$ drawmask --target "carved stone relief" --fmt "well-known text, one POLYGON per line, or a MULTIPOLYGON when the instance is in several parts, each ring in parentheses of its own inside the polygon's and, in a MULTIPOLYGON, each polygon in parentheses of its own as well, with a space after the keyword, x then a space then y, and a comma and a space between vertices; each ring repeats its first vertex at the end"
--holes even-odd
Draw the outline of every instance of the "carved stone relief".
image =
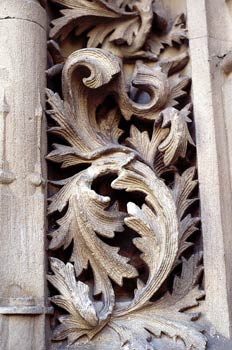
POLYGON ((9 166, 8 162, 6 158, 6 118, 9 112, 9 106, 6 101, 4 88, 2 88, 0 92, 0 122, 1 144, 0 165, 0 184, 9 184, 15 180, 15 177, 13 173, 9 170, 9 166))
POLYGON ((196 157, 190 87, 191 80, 188 71, 189 60, 185 17, 182 13, 176 18, 167 18, 155 1, 95 0, 53 0, 51 6, 55 14, 60 9, 60 14, 53 21, 48 45, 50 66, 47 72, 49 79, 49 88, 47 92, 48 109, 49 141, 53 148, 48 155, 50 173, 49 226, 50 272, 48 276, 52 302, 56 310, 52 323, 54 344, 73 345, 85 344, 92 349, 100 349, 110 339, 112 349, 134 350, 159 349, 205 349, 207 343, 198 308, 200 301, 204 296, 202 280, 202 245, 199 230, 199 209, 197 199, 196 157))

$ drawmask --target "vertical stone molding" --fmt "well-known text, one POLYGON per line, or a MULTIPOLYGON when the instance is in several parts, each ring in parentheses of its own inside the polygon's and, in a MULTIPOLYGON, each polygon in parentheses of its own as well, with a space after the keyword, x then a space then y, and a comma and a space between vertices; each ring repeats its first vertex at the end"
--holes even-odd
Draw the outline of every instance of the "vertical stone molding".
POLYGON ((0 174, 1 178, 0 185, 0 225, 1 229, 0 238, 0 257, 1 261, 0 270, 1 281, 0 286, 0 350, 7 350, 39 350, 46 349, 45 338, 45 315, 47 311, 45 303, 45 295, 46 287, 44 282, 45 270, 45 248, 44 244, 45 226, 45 191, 42 171, 43 163, 43 155, 46 149, 43 118, 46 58, 46 11, 38 1, 26 0, 2 0, 0 7, 0 110, 0 141, 0 174), (41 134, 43 140, 41 144, 41 134))
POLYGON ((230 10, 231 4, 222 0, 209 1, 205 0, 187 0, 187 12, 189 32, 190 50, 192 61, 192 83, 196 130, 196 140, 198 159, 199 184, 201 203, 201 214, 204 248, 204 260, 206 295, 205 311, 207 316, 217 331, 227 337, 231 337, 232 307, 232 256, 231 252, 232 240, 232 218, 231 163, 232 159, 231 106, 231 78, 229 74, 229 58, 225 59, 232 46, 232 19, 230 10))

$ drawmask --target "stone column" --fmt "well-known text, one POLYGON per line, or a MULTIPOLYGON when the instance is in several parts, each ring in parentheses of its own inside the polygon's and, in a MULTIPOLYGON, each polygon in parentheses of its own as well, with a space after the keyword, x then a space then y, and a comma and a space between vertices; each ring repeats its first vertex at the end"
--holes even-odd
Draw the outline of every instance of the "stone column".
POLYGON ((46 12, 37 0, 1 0, 0 11, 0 209, 0 344, 0 350, 46 350, 45 326, 47 310, 46 306, 45 259, 45 186, 43 178, 43 158, 46 148, 43 113, 44 101, 46 54, 46 12))

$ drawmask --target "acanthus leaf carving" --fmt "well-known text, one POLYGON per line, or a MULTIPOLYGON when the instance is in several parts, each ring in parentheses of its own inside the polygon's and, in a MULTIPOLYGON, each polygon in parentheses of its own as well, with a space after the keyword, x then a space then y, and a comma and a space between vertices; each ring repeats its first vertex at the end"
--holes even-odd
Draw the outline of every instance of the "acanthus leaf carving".
POLYGON ((158 147, 163 139, 167 136, 169 129, 163 129, 159 127, 153 126, 153 132, 150 140, 148 131, 139 131, 133 124, 130 129, 130 137, 126 139, 126 141, 127 145, 134 149, 140 154, 144 161, 146 161, 152 168, 154 165, 154 163, 156 155, 158 151, 158 147))
MULTIPOLYGON (((185 19, 182 15, 177 18, 169 31, 153 0, 134 1, 129 4, 125 1, 52 0, 63 7, 60 18, 54 20, 50 37, 64 42, 68 36, 86 34, 88 47, 72 52, 64 62, 54 60, 55 74, 62 70, 62 98, 51 90, 47 90, 50 124, 49 130, 55 140, 53 147, 47 158, 56 163, 68 174, 65 178, 50 182, 57 188, 50 200, 49 213, 55 223, 50 232, 50 250, 57 254, 61 248, 70 252, 66 263, 56 257, 51 259, 51 269, 54 275, 48 275, 48 280, 61 293, 50 300, 68 312, 58 318, 59 323, 54 332, 54 340, 59 341, 67 340, 69 344, 86 342, 92 344, 98 343, 103 330, 110 329, 120 335, 115 346, 124 350, 137 350, 155 349, 155 339, 166 337, 169 342, 181 344, 181 349, 206 350, 206 338, 203 334, 204 327, 197 321, 200 315, 192 312, 204 295, 201 285, 202 264, 201 255, 194 245, 193 234, 198 228, 199 217, 190 208, 196 199, 191 196, 197 184, 195 169, 186 158, 190 145, 194 145, 189 127, 191 107, 189 92, 190 78, 181 73, 190 60, 186 47, 175 57, 159 58, 160 53, 175 42, 179 45, 186 39, 185 19), (152 34, 152 22, 156 18, 163 32, 160 36, 160 49, 155 52, 149 52, 147 42, 152 34), (124 300, 119 291, 125 290, 128 283, 132 286, 132 294, 124 300), (131 63, 133 73, 127 74, 124 64, 128 60, 143 60, 131 63), (144 90, 150 96, 141 104, 136 97, 140 93, 143 99, 144 90), (136 259, 130 255, 131 246, 137 253, 136 259), (183 168, 178 170, 180 158, 184 159, 183 168), (120 243, 129 240, 124 250, 120 243)), ((56 46, 56 53, 62 54, 56 46)))
POLYGON ((160 337, 162 333, 176 339, 179 338, 188 350, 195 349, 205 349, 206 345, 206 337, 200 333, 203 329, 202 325, 194 323, 190 328, 191 321, 198 318, 199 314, 188 312, 184 312, 199 304, 199 300, 204 296, 204 292, 197 285, 199 277, 202 271, 202 267, 200 263, 201 254, 190 256, 189 260, 183 260, 181 277, 175 277, 172 294, 168 293, 159 301, 145 307, 141 310, 134 312, 133 315, 120 317, 112 320, 109 324, 119 336, 121 340, 121 348, 130 350, 135 348, 140 350, 147 349, 154 349, 151 340, 151 335, 155 335, 156 337, 160 337))
POLYGON ((165 165, 169 165, 173 163, 180 157, 185 158, 187 149, 188 143, 194 145, 194 143, 188 129, 187 123, 191 123, 191 119, 187 117, 190 112, 189 109, 189 104, 180 111, 174 108, 166 108, 159 116, 162 121, 162 128, 167 128, 168 125, 171 124, 170 131, 167 138, 159 145, 159 150, 164 153, 164 161, 165 165))
MULTIPOLYGON (((136 277, 138 273, 133 266, 127 264, 128 259, 119 255, 117 247, 112 247, 100 240, 96 233, 102 236, 112 238, 115 231, 119 232, 123 230, 123 221, 125 214, 111 209, 107 211, 107 207, 109 207, 110 198, 105 196, 100 196, 90 188, 91 183, 97 175, 103 171, 108 171, 103 168, 100 160, 100 164, 95 163, 86 171, 80 173, 69 181, 59 192, 53 199, 49 207, 49 214, 57 210, 62 211, 64 207, 68 204, 68 208, 66 214, 57 222, 60 226, 57 230, 52 233, 51 248, 56 249, 61 245, 68 246, 73 239, 74 248, 70 260, 74 262, 75 269, 77 276, 90 264, 94 273, 95 287, 94 294, 98 294, 102 292, 105 304, 100 317, 104 320, 111 314, 114 306, 114 294, 109 277, 118 284, 122 286, 122 279, 136 277)), ((128 162, 127 157, 124 161, 128 162)), ((110 157, 107 157, 108 162, 110 157)))
POLYGON ((172 191, 173 197, 176 204, 177 211, 177 215, 180 221, 182 219, 184 214, 186 210, 192 203, 198 199, 199 198, 189 198, 190 195, 192 191, 193 191, 197 184, 197 180, 195 179, 194 178, 196 170, 195 167, 189 167, 181 176, 177 173, 175 174, 175 178, 174 185, 172 191))
POLYGON ((181 176, 176 172, 175 177, 174 184, 172 189, 172 193, 176 206, 177 213, 179 224, 179 245, 177 257, 176 262, 177 263, 179 262, 179 258, 184 251, 194 244, 188 240, 194 232, 198 230, 197 226, 200 220, 199 216, 193 216, 190 214, 184 215, 189 207, 199 198, 189 198, 195 188, 198 180, 194 179, 196 170, 195 167, 189 167, 181 176))
POLYGON ((67 311, 69 315, 62 316, 58 319, 61 323, 54 332, 53 337, 57 340, 68 338, 69 342, 72 343, 80 337, 84 335, 91 337, 91 333, 98 324, 97 314, 92 301, 89 296, 89 287, 80 281, 76 281, 73 264, 68 263, 66 265, 58 259, 52 258, 50 261, 52 270, 55 275, 48 275, 47 278, 61 294, 51 298, 52 302, 67 311))
POLYGON ((175 43, 179 44, 187 38, 187 31, 185 27, 185 19, 183 14, 179 15, 173 22, 171 28, 167 29, 168 27, 166 19, 161 16, 154 0, 132 1, 131 3, 123 2, 98 0, 93 2, 89 0, 50 0, 65 7, 61 11, 62 16, 52 22, 53 26, 50 33, 51 38, 63 41, 74 31, 76 36, 80 36, 87 31, 87 47, 100 47, 106 49, 121 57, 132 58, 141 58, 157 62, 160 52, 164 50, 167 45, 171 47, 175 43), (155 17, 156 22, 165 33, 161 35, 154 35, 152 32, 152 25, 155 17))
POLYGON ((100 43, 103 49, 107 49, 121 56, 132 57, 136 57, 140 55, 153 60, 157 59, 156 55, 141 50, 138 54, 138 51, 144 44, 147 35, 151 27, 152 23, 153 13, 152 2, 148 0, 142 3, 136 2, 131 12, 117 6, 113 1, 107 2, 100 0, 94 2, 87 0, 79 0, 75 1, 63 0, 52 0, 68 8, 61 11, 63 16, 53 21, 53 27, 50 34, 51 38, 59 38, 63 40, 68 36, 73 29, 75 29, 75 34, 79 35, 88 30, 88 40, 87 47, 97 47, 100 43))
MULTIPOLYGON (((148 37, 146 45, 149 50, 155 54, 159 55, 162 50, 164 50, 165 46, 166 45, 172 47, 174 42, 175 43, 180 44, 183 40, 187 39, 187 30, 185 26, 185 18, 184 14, 179 14, 175 19, 172 24, 171 29, 167 31, 165 31, 165 34, 158 35, 154 33, 150 33, 148 37)), ((166 29, 167 24, 164 19, 163 22, 166 29)))
MULTIPOLYGON (((113 188, 120 189, 125 189, 129 192, 136 191, 140 191, 146 195, 145 202, 152 208, 153 212, 149 210, 146 204, 141 210, 137 208, 129 201, 127 210, 131 217, 125 219, 125 223, 139 233, 143 239, 147 238, 146 244, 153 248, 153 254, 149 269, 150 273, 147 283, 135 297, 127 311, 137 309, 142 305, 147 303, 153 295, 163 283, 173 265, 177 251, 178 243, 178 224, 176 218, 171 216, 171 214, 175 208, 171 199, 169 191, 166 191, 165 185, 155 175, 153 171, 140 162, 136 162, 129 170, 124 170, 112 184, 113 188)), ((148 262, 148 256, 144 250, 145 248, 143 243, 141 248, 141 238, 135 238, 135 244, 139 245, 144 253, 146 262, 148 262)))

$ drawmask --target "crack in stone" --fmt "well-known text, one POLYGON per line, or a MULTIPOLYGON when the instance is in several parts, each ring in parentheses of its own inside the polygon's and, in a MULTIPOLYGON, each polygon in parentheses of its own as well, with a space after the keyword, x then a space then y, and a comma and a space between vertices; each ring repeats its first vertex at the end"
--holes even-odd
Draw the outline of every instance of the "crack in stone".
POLYGON ((44 27, 39 23, 33 20, 22 18, 16 17, 4 16, 6 17, 1 17, 0 20, 20 20, 25 21, 36 24, 42 28, 44 30, 46 30, 45 27, 44 27))

